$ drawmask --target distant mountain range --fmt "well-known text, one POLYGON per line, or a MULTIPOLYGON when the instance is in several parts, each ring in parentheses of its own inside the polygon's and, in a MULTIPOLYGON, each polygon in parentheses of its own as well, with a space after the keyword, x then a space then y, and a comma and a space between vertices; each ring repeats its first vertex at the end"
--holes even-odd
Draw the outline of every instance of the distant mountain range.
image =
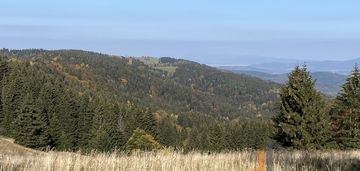
POLYGON ((273 74, 281 74, 288 73, 297 65, 302 65, 306 64, 308 68, 311 72, 328 72, 347 75, 350 72, 356 63, 360 64, 360 58, 353 59, 349 60, 339 61, 332 60, 322 61, 297 60, 292 60, 294 61, 289 60, 279 61, 278 59, 268 63, 268 58, 266 58, 260 63, 241 66, 237 65, 229 66, 218 66, 218 68, 226 70, 231 70, 252 71, 256 71, 273 74))
MULTIPOLYGON (((316 88, 320 91, 328 95, 336 95, 341 89, 341 87, 345 81, 346 77, 346 75, 328 72, 315 72, 311 73, 312 77, 316 80, 316 88)), ((288 75, 287 73, 281 74, 271 74, 263 72, 257 71, 236 70, 230 70, 231 72, 243 74, 256 77, 264 80, 268 80, 273 81, 277 83, 284 84, 288 79, 288 75)))
POLYGON ((340 91, 342 85, 345 81, 347 76, 351 71, 355 64, 360 64, 360 58, 353 59, 349 60, 340 61, 330 60, 324 61, 288 60, 278 61, 281 59, 275 58, 268 58, 264 57, 264 60, 257 59, 262 62, 255 63, 243 66, 236 65, 230 66, 218 66, 219 69, 230 71, 237 73, 253 76, 264 80, 268 80, 283 84, 287 81, 288 73, 292 71, 296 65, 302 65, 306 64, 312 76, 316 81, 316 86, 318 90, 326 94, 330 95, 334 95, 340 91))

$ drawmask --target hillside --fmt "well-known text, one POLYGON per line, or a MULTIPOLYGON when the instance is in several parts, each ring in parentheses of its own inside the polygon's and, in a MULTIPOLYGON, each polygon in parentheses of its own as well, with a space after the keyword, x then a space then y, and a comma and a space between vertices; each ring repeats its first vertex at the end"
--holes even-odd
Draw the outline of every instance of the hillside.
POLYGON ((33 155, 40 154, 43 152, 39 151, 24 147, 15 143, 14 144, 14 139, 4 137, 0 136, 0 156, 3 155, 33 155))
MULTIPOLYGON (((341 90, 341 86, 345 83, 346 76, 344 75, 328 72, 312 72, 311 74, 312 78, 316 80, 316 84, 315 85, 318 90, 325 94, 330 95, 335 95, 341 90)), ((272 74, 258 71, 238 70, 231 70, 232 72, 237 73, 243 74, 256 77, 265 80, 269 80, 280 84, 284 84, 286 82, 288 78, 288 74, 272 74)))
POLYGON ((22 51, 11 51, 11 53, 4 51, 0 53, 4 55, 8 54, 12 58, 30 61, 41 66, 45 66, 49 69, 58 71, 59 76, 65 76, 68 80, 76 81, 87 87, 103 92, 110 98, 125 102, 129 100, 141 105, 172 112, 180 112, 191 111, 204 113, 218 116, 250 118, 258 114, 265 116, 271 115, 273 104, 277 99, 276 91, 278 87, 278 84, 247 76, 223 72, 211 67, 193 62, 184 60, 178 60, 174 59, 170 62, 158 59, 158 63, 153 65, 148 65, 135 58, 128 58, 111 56, 89 52, 70 50, 51 51, 37 50, 26 50, 22 51))
POLYGON ((33 148, 39 149, 52 148, 56 150, 76 150, 83 149, 87 150, 96 149, 100 151, 108 151, 115 148, 124 150, 129 139, 138 128, 150 135, 163 146, 185 149, 206 150, 240 149, 249 147, 258 148, 267 145, 271 130, 268 123, 268 119, 273 113, 274 104, 278 99, 277 93, 279 85, 275 83, 243 75, 220 71, 214 68, 189 61, 170 58, 147 58, 150 60, 112 56, 91 52, 75 50, 58 50, 54 51, 40 50, 11 50, 3 49, 0 53, 0 86, 1 90, 0 113, 0 134, 14 138, 17 143, 33 148), (249 136, 250 131, 259 133, 259 136, 249 136), (235 142, 239 138, 247 141, 235 142), (210 138, 216 136, 216 141, 210 138))

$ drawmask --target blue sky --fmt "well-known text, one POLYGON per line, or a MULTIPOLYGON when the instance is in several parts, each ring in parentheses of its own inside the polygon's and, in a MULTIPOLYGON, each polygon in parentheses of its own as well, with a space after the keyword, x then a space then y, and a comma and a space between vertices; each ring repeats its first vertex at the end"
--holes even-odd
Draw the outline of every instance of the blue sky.
POLYGON ((360 1, 352 0, 254 0, 183 0, 179 1, 163 0, 134 0, 130 1, 112 0, 71 0, 54 1, 36 0, 32 1, 24 0, 0 0, 0 47, 11 48, 80 49, 96 51, 118 55, 139 56, 169 56, 190 59, 209 64, 244 64, 249 57, 258 56, 293 59, 334 60, 340 60, 360 57, 360 1))

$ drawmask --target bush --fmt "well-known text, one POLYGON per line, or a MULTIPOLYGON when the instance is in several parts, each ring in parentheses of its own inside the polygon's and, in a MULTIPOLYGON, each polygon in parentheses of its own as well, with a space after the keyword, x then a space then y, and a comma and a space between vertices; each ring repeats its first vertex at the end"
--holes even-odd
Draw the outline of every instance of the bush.
POLYGON ((154 137, 149 134, 147 134, 144 130, 137 128, 129 139, 126 144, 126 150, 130 151, 137 150, 150 151, 154 150, 161 149, 162 146, 154 139, 154 137))

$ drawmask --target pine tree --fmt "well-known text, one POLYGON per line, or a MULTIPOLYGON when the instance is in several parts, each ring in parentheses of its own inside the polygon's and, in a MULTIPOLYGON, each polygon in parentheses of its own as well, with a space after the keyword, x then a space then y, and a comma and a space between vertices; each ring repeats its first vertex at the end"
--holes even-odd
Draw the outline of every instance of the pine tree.
POLYGON ((245 141, 246 141, 243 136, 244 132, 240 123, 236 122, 231 124, 230 124, 225 127, 226 128, 225 135, 225 139, 227 143, 227 148, 233 150, 239 150, 244 148, 245 141))
POLYGON ((217 124, 215 124, 209 128, 209 150, 218 152, 224 149, 225 145, 225 140, 224 133, 220 126, 217 124))
POLYGON ((21 67, 20 67, 16 65, 12 65, 12 70, 10 74, 2 80, 3 83, 1 100, 2 104, 2 109, 3 117, 2 126, 4 127, 5 131, 5 135, 9 136, 13 136, 14 135, 14 131, 15 129, 13 124, 15 117, 16 119, 16 115, 15 111, 17 111, 21 105, 22 100, 24 97, 25 93, 23 90, 24 85, 26 84, 24 81, 24 77, 22 72, 21 67))
MULTIPOLYGON (((54 122, 56 117, 57 117, 58 113, 59 105, 58 107, 59 96, 60 96, 58 92, 59 88, 49 82, 46 82, 42 87, 39 93, 39 96, 37 100, 37 105, 39 109, 40 112, 44 115, 46 115, 49 121, 49 133, 53 140, 52 145, 54 147, 58 146, 60 131, 55 131, 56 127, 56 124, 60 125, 60 124, 57 120, 55 124, 54 122)), ((60 127, 62 126, 57 126, 60 127)))
POLYGON ((58 121, 60 125, 58 126, 61 126, 59 130, 60 131, 59 140, 59 148, 65 150, 76 150, 78 149, 78 145, 79 133, 77 130, 78 126, 78 120, 79 106, 77 100, 78 100, 75 95, 73 95, 71 91, 65 91, 66 94, 62 95, 60 105, 61 107, 57 117, 58 121))
POLYGON ((271 137, 274 130, 272 128, 270 124, 270 123, 265 120, 257 119, 253 120, 251 120, 246 122, 242 124, 242 130, 244 142, 244 146, 248 148, 258 149, 265 148, 270 144, 270 137, 271 137))
POLYGON ((79 106, 77 131, 79 135, 78 140, 77 140, 79 148, 84 149, 88 148, 89 142, 89 141, 91 138, 91 130, 94 113, 94 109, 93 105, 90 104, 90 100, 88 96, 86 95, 82 95, 79 99, 79 106))
POLYGON ((190 140, 186 141, 184 142, 186 142, 185 146, 187 151, 188 150, 189 151, 197 149, 198 151, 200 148, 200 134, 196 127, 189 129, 190 130, 189 133, 188 137, 189 137, 188 139, 190 140))
POLYGON ((186 147, 186 149, 189 150, 193 150, 208 151, 210 147, 209 131, 208 129, 193 127, 190 131, 188 144, 187 142, 186 147))
POLYGON ((106 129, 106 119, 109 108, 108 104, 103 102, 97 98, 95 103, 97 104, 97 105, 94 110, 94 115, 92 123, 92 127, 90 131, 91 131, 92 136, 89 146, 94 149, 98 149, 102 151, 106 151, 108 147, 106 140, 107 137, 108 139, 108 135, 106 129))
POLYGON ((281 98, 280 107, 279 111, 273 119, 277 132, 274 138, 282 145, 286 147, 292 147, 296 149, 320 149, 325 147, 328 142, 330 122, 330 117, 325 111, 325 103, 320 93, 314 89, 314 85, 315 81, 313 81, 306 67, 300 68, 298 66, 290 73, 288 82, 281 90, 280 96, 281 98))
POLYGON ((347 149, 360 148, 360 72, 358 66, 356 65, 353 70, 351 74, 347 79, 345 83, 342 88, 342 92, 337 96, 336 100, 331 112, 332 114, 332 119, 333 123, 332 127, 333 131, 333 138, 336 144, 339 148, 343 149, 347 149))
POLYGON ((42 115, 42 114, 34 104, 34 99, 28 94, 25 98, 23 103, 19 110, 16 111, 17 117, 15 120, 16 132, 14 136, 15 138, 15 142, 22 145, 32 148, 44 149, 50 144, 51 140, 48 131, 48 122, 46 116, 42 115))
POLYGON ((179 136, 175 126, 171 121, 169 118, 162 118, 164 119, 160 121, 158 125, 158 133, 157 140, 162 144, 165 146, 171 147, 169 146, 175 147, 178 143, 179 136))
POLYGON ((8 74, 9 70, 9 68, 7 62, 4 60, 6 59, 0 58, 0 134, 3 134, 5 132, 4 123, 3 124, 4 120, 4 116, 5 117, 2 106, 2 92, 4 81, 3 82, 4 77, 8 74))
POLYGON ((126 141, 123 130, 120 124, 122 124, 121 116, 120 111, 116 106, 111 103, 106 101, 103 99, 99 98, 97 103, 97 107, 95 108, 91 131, 92 137, 89 146, 95 149, 98 149, 102 151, 109 151, 115 149, 122 149, 126 141))
POLYGON ((111 110, 107 119, 108 126, 107 131, 110 137, 109 140, 110 148, 113 149, 124 149, 127 139, 125 138, 124 121, 122 116, 121 111, 118 105, 114 104, 113 106, 112 104, 111 110))
POLYGON ((8 74, 9 70, 8 61, 7 63, 6 58, 0 58, 0 80, 2 80, 4 76, 6 76, 8 74))
POLYGON ((157 123, 153 114, 150 110, 146 108, 147 109, 137 110, 139 111, 137 119, 138 125, 138 127, 144 130, 148 133, 155 137, 159 136, 158 135, 157 123))

